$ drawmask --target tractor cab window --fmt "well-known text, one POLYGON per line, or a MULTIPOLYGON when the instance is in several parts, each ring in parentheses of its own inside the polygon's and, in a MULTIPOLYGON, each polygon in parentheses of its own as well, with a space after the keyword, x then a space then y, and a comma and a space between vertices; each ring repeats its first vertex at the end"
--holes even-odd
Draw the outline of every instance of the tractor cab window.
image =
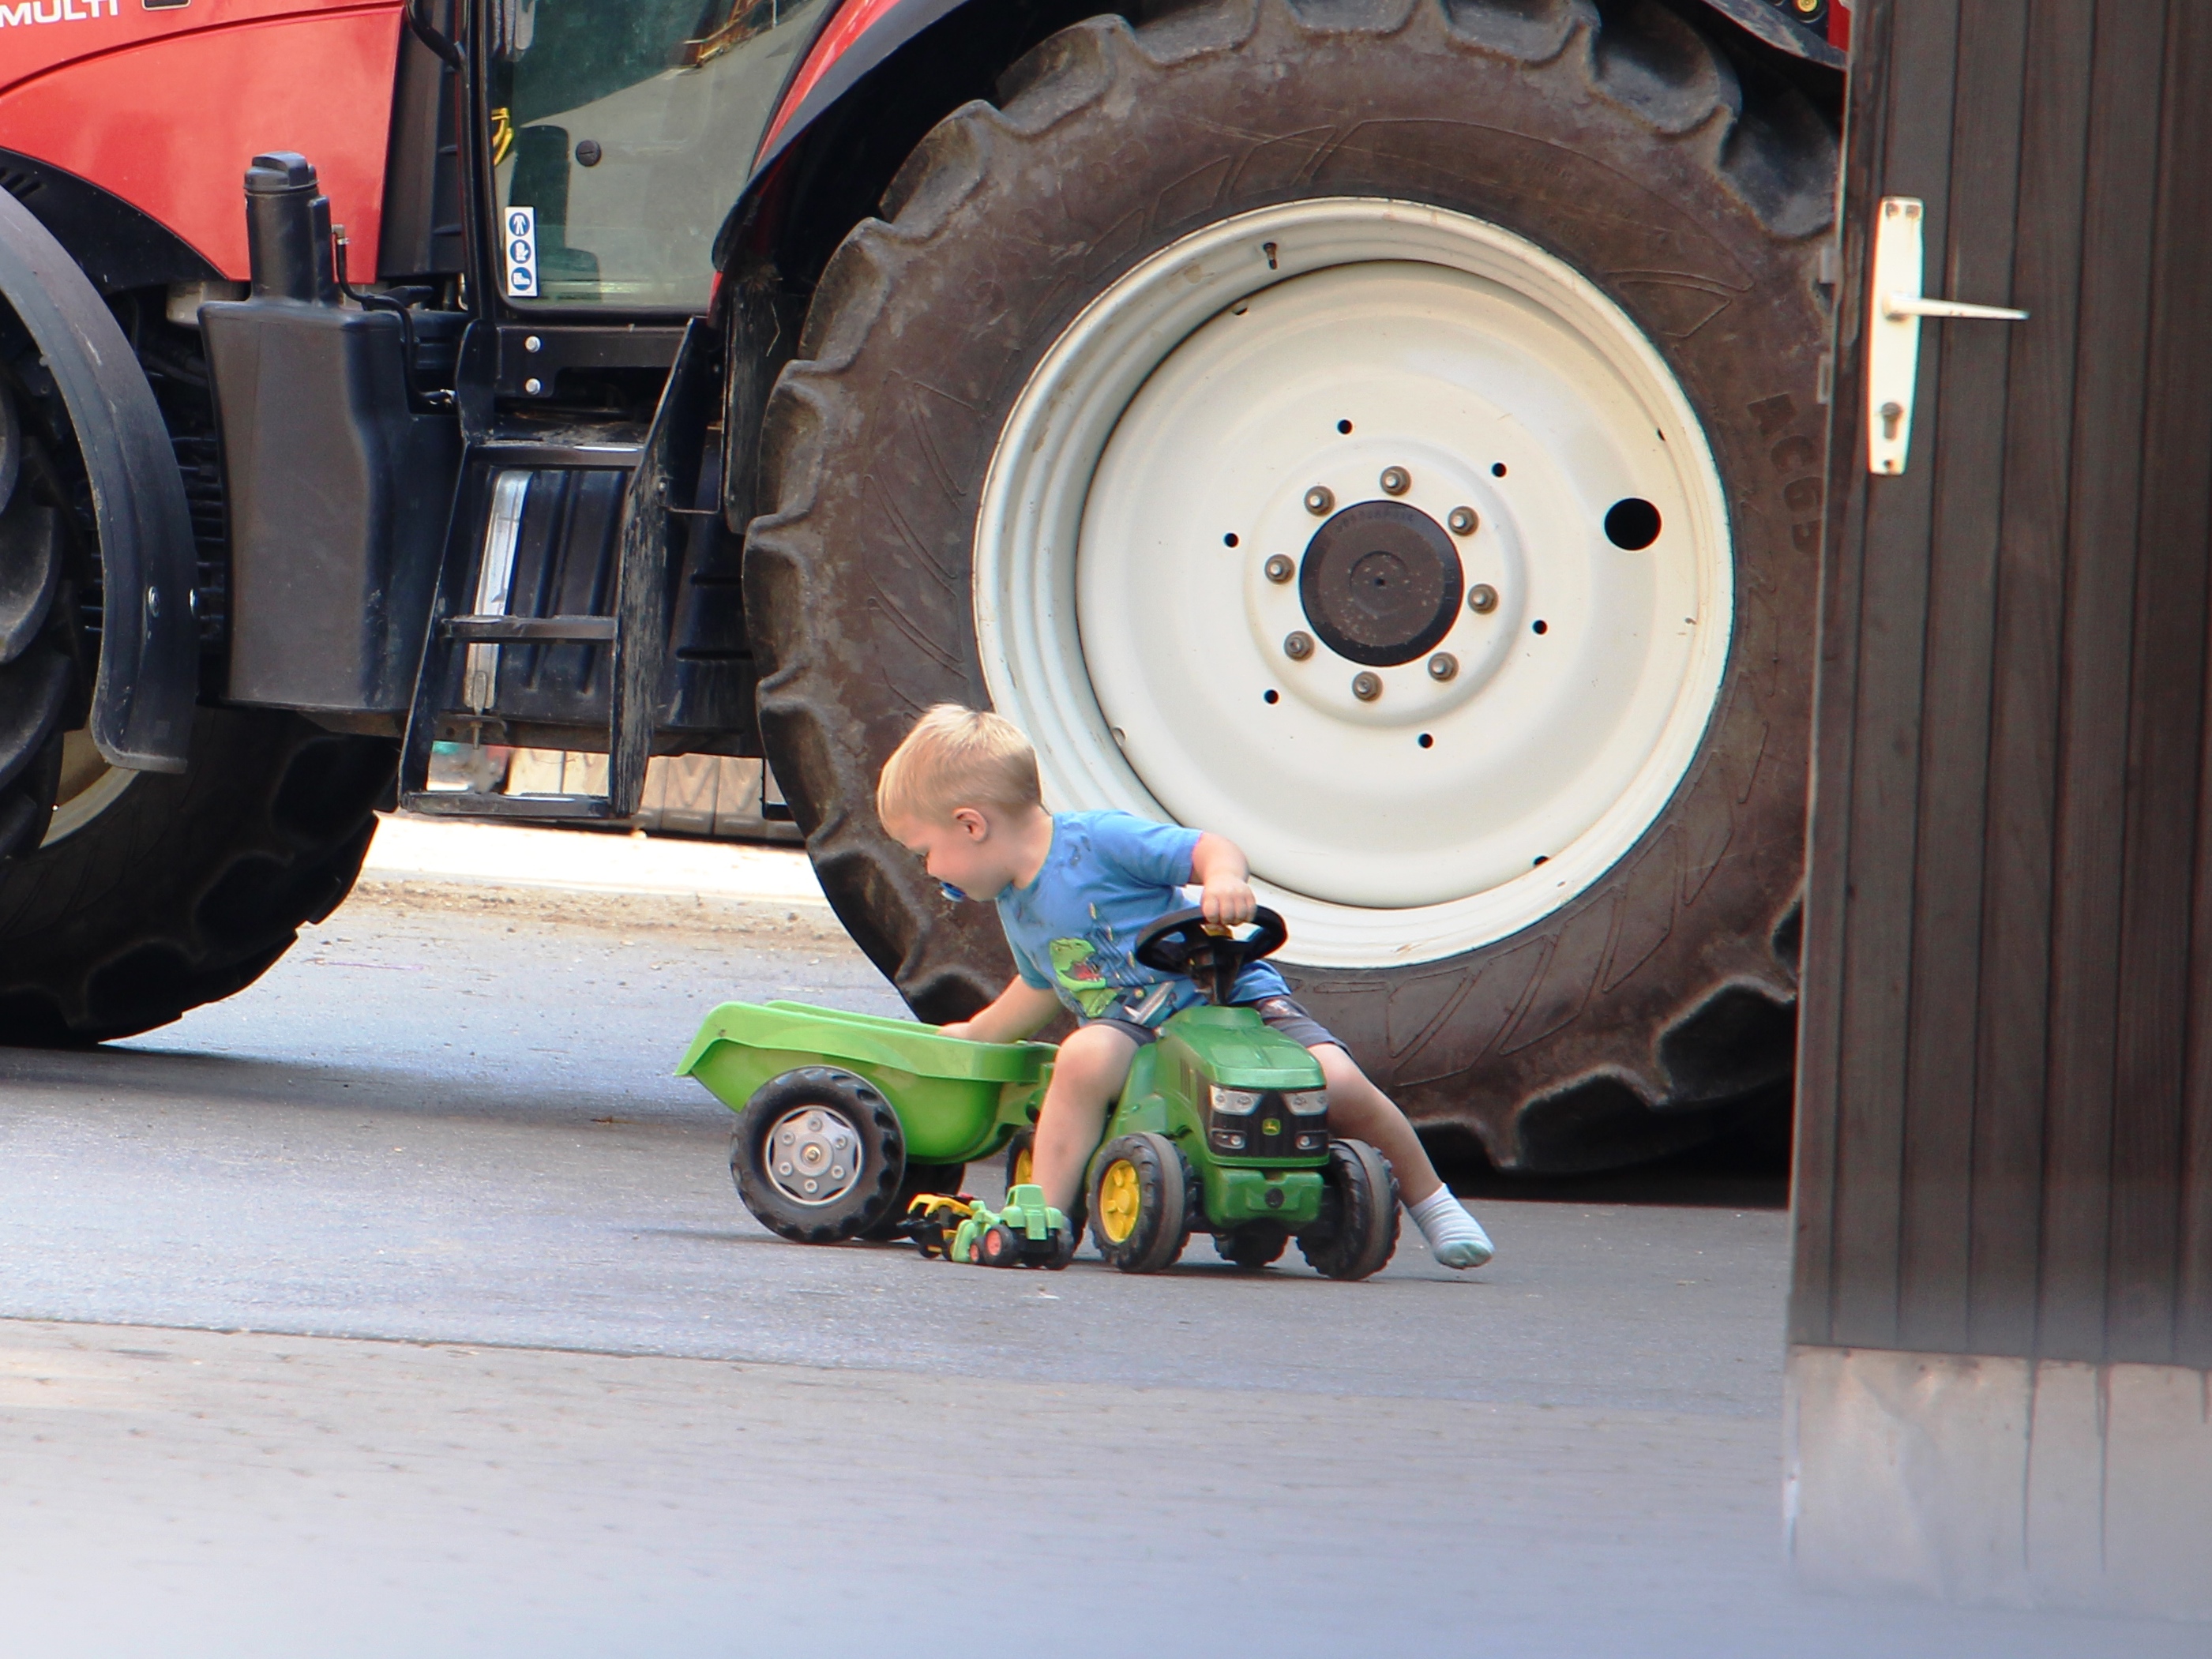
POLYGON ((507 299, 520 305, 702 312, 710 295, 712 242, 742 183, 774 105, 823 0, 495 0, 488 9, 491 141, 507 299))

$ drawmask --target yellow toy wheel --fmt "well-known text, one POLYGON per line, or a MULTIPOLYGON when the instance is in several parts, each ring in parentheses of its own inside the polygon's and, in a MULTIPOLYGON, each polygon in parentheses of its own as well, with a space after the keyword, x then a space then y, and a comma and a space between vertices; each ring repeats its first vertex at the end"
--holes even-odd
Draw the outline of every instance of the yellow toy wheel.
POLYGON ((1178 1259, 1186 1241, 1194 1209, 1195 1180, 1180 1149, 1163 1134, 1140 1133, 1119 1136, 1107 1143, 1093 1161, 1090 1193, 1092 1237, 1103 1259, 1124 1272, 1149 1273, 1163 1270, 1178 1259))
POLYGON ((1006 1172, 1006 1184, 1009 1191, 1013 1186, 1035 1183, 1033 1151, 1035 1131, 1028 1127, 1018 1131, 1008 1146, 1006 1172))
POLYGON ((1100 1229, 1110 1243, 1123 1245, 1136 1230, 1141 1207, 1140 1180, 1135 1165, 1127 1158, 1118 1158, 1104 1169, 1100 1180, 1098 1210, 1100 1229))

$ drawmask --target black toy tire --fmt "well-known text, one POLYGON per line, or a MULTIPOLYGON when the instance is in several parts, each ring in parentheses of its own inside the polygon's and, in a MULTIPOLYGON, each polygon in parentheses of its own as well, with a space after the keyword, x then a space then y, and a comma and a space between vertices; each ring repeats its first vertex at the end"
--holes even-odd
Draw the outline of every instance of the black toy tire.
POLYGON ((1049 1255, 1043 1259, 1041 1265, 1051 1271, 1062 1271, 1071 1265, 1079 1249, 1082 1231, 1082 1223, 1075 1218, 1069 1217, 1067 1227, 1054 1236, 1054 1247, 1049 1255))
POLYGON ((923 1164, 908 1163, 893 1201, 882 1218, 857 1236, 867 1241, 878 1243, 898 1242, 903 1236, 900 1231, 914 1199, 925 1194, 957 1195, 965 1176, 965 1164, 923 1164))
POLYGON ((1801 91, 1717 45, 1677 8, 1516 0, 1352 0, 1317 10, 1283 0, 1173 9, 1143 26, 1098 17, 1056 34, 1006 76, 1002 109, 970 102, 939 125, 829 263, 763 420, 761 506, 749 529, 744 576, 764 740, 830 902, 860 944, 925 1020, 965 1017, 1006 982, 1012 966, 988 906, 951 906, 866 810, 881 763, 921 707, 989 702, 975 640, 971 565, 977 497, 1006 415, 1036 364, 1085 304, 1125 271, 1177 237, 1240 211, 1322 193, 1428 202, 1504 226, 1563 258, 1622 307, 1667 358, 1706 429, 1731 508, 1739 600, 1728 667, 1698 752, 1644 836, 1589 889, 1520 933, 1453 957, 1398 968, 1288 969, 1296 993, 1424 1128, 1471 1131, 1495 1165, 1537 1172, 1601 1169, 1663 1155, 1717 1133, 1735 1102, 1790 1073, 1825 432, 1818 367, 1829 335, 1818 263, 1832 217, 1835 128, 1801 91))
POLYGON ((977 1250, 979 1264, 996 1267, 1018 1267, 1021 1264, 1022 1245, 1020 1239, 1008 1228, 1001 1224, 995 1224, 984 1230, 978 1242, 977 1250))
POLYGON ((60 1046, 125 1036, 171 1022, 191 1007, 231 995, 252 983, 295 942, 300 926, 325 919, 351 890, 376 826, 375 808, 391 789, 397 747, 386 740, 330 733, 301 716, 271 711, 201 709, 195 720, 189 769, 181 775, 142 773, 99 815, 60 842, 20 853, 0 867, 0 1042, 60 1046))
POLYGON ((895 1110, 878 1089, 854 1073, 830 1066, 805 1066, 781 1074, 761 1085, 741 1110, 732 1135, 732 1176, 745 1207, 765 1228, 792 1242, 821 1244, 856 1237, 890 1216, 906 1174, 902 1131, 895 1110), (852 1186, 834 1202, 811 1206, 786 1194, 772 1178, 764 1152, 769 1133, 787 1112, 807 1106, 821 1106, 838 1115, 856 1132, 863 1164, 852 1186))
POLYGON ((1126 1273, 1147 1273, 1163 1271, 1177 1261, 1187 1240, 1192 1215, 1194 1178, 1180 1149, 1164 1135, 1146 1132, 1123 1135, 1109 1141, 1094 1158, 1087 1188, 1093 1242, 1107 1263, 1126 1273), (1115 1166, 1127 1163, 1134 1174, 1137 1209, 1129 1234, 1118 1241, 1109 1236, 1102 1192, 1115 1166))
POLYGON ((1254 1221, 1227 1233, 1216 1233, 1213 1237, 1214 1249, 1225 1263, 1243 1271, 1260 1271, 1281 1258, 1288 1245, 1291 1235, 1281 1226, 1272 1223, 1254 1221))
POLYGON ((1346 1281, 1363 1279, 1380 1271, 1394 1255, 1399 1236, 1399 1194, 1394 1172, 1379 1151, 1362 1141, 1340 1139, 1330 1143, 1322 1221, 1298 1237, 1299 1249, 1307 1263, 1324 1276, 1346 1281))

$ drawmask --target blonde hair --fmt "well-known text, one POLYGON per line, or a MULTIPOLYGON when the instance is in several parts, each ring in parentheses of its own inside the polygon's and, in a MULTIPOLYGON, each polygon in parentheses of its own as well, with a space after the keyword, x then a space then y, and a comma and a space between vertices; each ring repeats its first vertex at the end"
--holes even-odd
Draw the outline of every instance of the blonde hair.
POLYGON ((1035 749, 1018 727, 995 713, 943 702, 926 709, 881 769, 877 793, 877 813, 883 823, 943 818, 959 806, 993 806, 1007 810, 1042 806, 1035 749))

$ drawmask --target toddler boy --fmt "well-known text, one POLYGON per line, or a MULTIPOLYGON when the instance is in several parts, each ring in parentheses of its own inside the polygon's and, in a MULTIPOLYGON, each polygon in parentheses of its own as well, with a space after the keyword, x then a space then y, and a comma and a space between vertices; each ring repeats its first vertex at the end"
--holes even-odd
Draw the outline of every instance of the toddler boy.
MULTIPOLYGON (((1064 1005, 1081 1023, 1060 1048, 1032 1148, 1035 1178, 1050 1205, 1072 1212, 1084 1172, 1135 1054, 1170 1015, 1202 999, 1188 976, 1163 975, 1136 962, 1133 947, 1146 926, 1184 905, 1179 888, 1198 883, 1207 921, 1229 926, 1249 921, 1255 907, 1243 854, 1223 836, 1109 811, 1048 814, 1042 806, 1035 750, 1019 731, 998 714, 944 703, 927 710, 881 770, 877 805, 885 831, 917 855, 951 897, 994 901, 1018 971, 1002 994, 972 1018, 943 1027, 949 1035, 1001 1042, 1032 1036, 1064 1005)), ((1437 1261, 1457 1269, 1482 1267, 1494 1252, 1482 1228, 1442 1183, 1404 1114, 1366 1077, 1343 1047, 1292 999, 1279 973, 1262 961, 1240 974, 1232 999, 1313 1052, 1325 1073, 1333 1132, 1374 1145, 1392 1164, 1405 1204, 1437 1261)))

